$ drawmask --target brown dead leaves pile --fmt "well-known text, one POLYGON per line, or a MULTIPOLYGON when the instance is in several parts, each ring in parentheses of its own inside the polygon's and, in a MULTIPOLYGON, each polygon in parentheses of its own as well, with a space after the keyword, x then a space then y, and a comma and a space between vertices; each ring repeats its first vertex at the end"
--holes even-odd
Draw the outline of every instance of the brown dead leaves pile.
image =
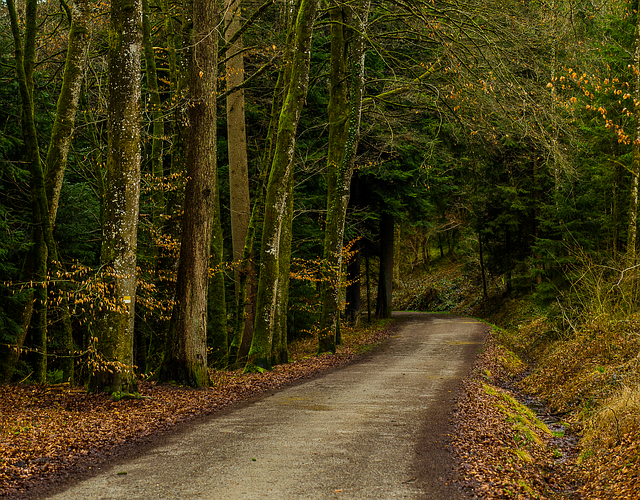
POLYGON ((571 474, 569 457, 572 453, 571 444, 539 430, 530 425, 530 419, 509 407, 508 399, 518 397, 503 387, 509 383, 510 376, 504 368, 504 361, 510 356, 489 336, 484 352, 479 356, 473 370, 473 375, 463 383, 463 395, 456 414, 453 441, 454 451, 459 461, 459 472, 464 489, 476 498, 489 499, 537 498, 541 499, 560 498, 577 498, 571 474))
POLYGON ((360 353, 379 343, 391 334, 392 326, 378 326, 365 330, 343 332, 344 343, 335 355, 312 356, 312 350, 317 344, 311 340, 293 348, 294 363, 278 366, 265 373, 243 374, 239 371, 229 372, 211 372, 212 387, 199 390, 147 382, 139 383, 139 393, 149 399, 124 399, 116 403, 104 394, 88 394, 82 389, 70 389, 63 386, 0 386, 0 497, 23 494, 44 481, 51 482, 75 472, 85 470, 115 454, 161 433, 178 424, 219 410, 228 406, 322 372, 354 361, 360 353))

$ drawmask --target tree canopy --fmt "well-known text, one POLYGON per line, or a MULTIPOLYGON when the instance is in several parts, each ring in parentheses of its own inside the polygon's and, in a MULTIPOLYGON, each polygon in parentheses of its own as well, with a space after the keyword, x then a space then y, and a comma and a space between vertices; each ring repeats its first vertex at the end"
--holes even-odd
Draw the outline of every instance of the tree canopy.
POLYGON ((639 152, 637 109, 640 104, 640 58, 637 3, 623 0, 462 1, 405 0, 218 2, 153 0, 116 2, 9 0, 2 4, 0 45, 0 380, 91 382, 95 390, 133 390, 135 377, 144 374, 198 386, 207 384, 206 366, 263 370, 288 361, 287 341, 300 336, 317 335, 319 352, 335 350, 342 322, 361 319, 360 292, 377 286, 378 315, 390 315, 393 283, 399 271, 426 268, 437 255, 465 260, 471 279, 483 280, 485 296, 531 293, 544 305, 567 283, 575 263, 584 258, 622 269, 636 266, 639 152), (498 290, 486 288, 489 279, 501 284, 498 290))

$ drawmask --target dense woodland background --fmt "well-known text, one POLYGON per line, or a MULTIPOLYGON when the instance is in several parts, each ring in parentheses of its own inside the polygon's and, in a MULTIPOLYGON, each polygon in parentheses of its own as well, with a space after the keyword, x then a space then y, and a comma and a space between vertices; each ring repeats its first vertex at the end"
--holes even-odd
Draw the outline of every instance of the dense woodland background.
POLYGON ((417 270, 428 272, 433 258, 448 256, 465 263, 467 279, 478 283, 484 304, 496 297, 531 295, 540 307, 554 308, 564 331, 574 330, 586 311, 623 317, 635 310, 640 122, 640 38, 635 0, 459 1, 279 0, 218 3, 201 0, 6 1, 0 3, 0 282, 0 380, 87 384, 95 390, 134 391, 137 376, 154 376, 192 385, 207 385, 206 367, 246 366, 247 370, 262 370, 287 360, 287 341, 317 334, 320 351, 332 351, 340 340, 340 322, 390 315, 392 283, 417 270))

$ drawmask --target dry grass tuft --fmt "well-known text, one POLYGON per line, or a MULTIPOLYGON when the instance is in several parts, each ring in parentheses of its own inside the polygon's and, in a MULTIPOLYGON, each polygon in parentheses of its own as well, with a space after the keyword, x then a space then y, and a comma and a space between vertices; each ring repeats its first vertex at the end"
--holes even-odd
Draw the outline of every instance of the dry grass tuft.
POLYGON ((596 449, 602 447, 612 447, 618 445, 625 436, 632 434, 640 434, 640 388, 636 385, 632 387, 625 385, 604 403, 587 422, 585 426, 583 444, 586 449, 596 449))

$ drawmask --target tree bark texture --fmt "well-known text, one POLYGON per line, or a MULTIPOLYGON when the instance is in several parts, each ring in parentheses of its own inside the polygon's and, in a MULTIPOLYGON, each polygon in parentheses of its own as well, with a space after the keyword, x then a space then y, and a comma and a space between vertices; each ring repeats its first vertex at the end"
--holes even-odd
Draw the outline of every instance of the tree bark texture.
POLYGON ((133 371, 133 349, 135 308, 137 231, 139 208, 141 151, 140 140, 141 57, 143 52, 142 29, 142 0, 112 0, 109 34, 108 71, 109 76, 107 124, 108 130, 107 177, 104 204, 104 216, 101 261, 106 285, 104 301, 95 327, 98 355, 90 384, 91 390, 111 392, 119 391, 132 392, 137 385, 133 371))
MULTIPOLYGON (((244 89, 238 88, 226 98, 230 199, 231 225, 236 301, 239 317, 244 318, 244 324, 234 347, 233 362, 240 346, 241 338, 245 337, 245 348, 240 356, 245 357, 249 350, 255 317, 254 313, 255 285, 255 269, 252 262, 253 250, 244 258, 245 245, 249 229, 251 214, 246 132, 245 101, 244 89)), ((237 36, 241 27, 242 9, 240 0, 226 0, 225 11, 225 39, 228 44, 235 39, 226 53, 226 86, 228 90, 243 84, 245 76, 242 36, 237 36)))
POLYGON ((277 290, 276 305, 274 322, 275 322, 272 347, 272 364, 283 364, 289 361, 288 340, 288 307, 291 257, 292 232, 293 212, 294 205, 293 200, 294 179, 292 174, 289 180, 289 192, 287 200, 287 205, 281 235, 280 247, 281 251, 279 262, 279 274, 277 290))
POLYGON ((189 119, 189 139, 187 149, 187 169, 188 181, 186 187, 176 297, 160 378, 196 387, 206 386, 209 382, 207 367, 207 292, 209 284, 209 254, 211 249, 217 186, 216 156, 217 30, 218 11, 216 3, 208 0, 193 0, 193 33, 191 43, 189 90, 190 96, 189 119))
POLYGON ((307 93, 312 32, 317 6, 317 0, 301 0, 296 21, 293 27, 295 33, 289 82, 279 119, 275 150, 265 200, 265 209, 262 237, 259 281, 258 285, 255 326, 251 347, 248 356, 246 370, 269 367, 272 356, 272 343, 274 335, 276 310, 278 295, 278 283, 281 273, 280 265, 281 255, 282 230, 287 214, 290 180, 293 173, 296 130, 307 93))
MULTIPOLYGON (((245 105, 244 90, 240 89, 231 93, 226 99, 227 115, 227 131, 229 166, 230 204, 233 260, 239 262, 242 258, 246 236, 249 224, 250 210, 247 149, 245 119, 245 105)), ((226 54, 226 85, 228 89, 241 85, 244 80, 244 65, 242 36, 231 45, 226 54)), ((241 9, 240 0, 227 0, 225 7, 225 41, 230 41, 241 27, 241 9)), ((235 271, 236 281, 236 295, 239 287, 238 278, 240 271, 237 267, 235 271)))
POLYGON ((368 17, 369 3, 365 2, 355 12, 351 12, 349 7, 337 2, 331 6, 331 68, 329 110, 329 143, 327 173, 327 215, 325 232, 321 294, 322 310, 320 324, 318 352, 333 351, 340 342, 340 301, 342 285, 342 268, 345 218, 349 201, 351 180, 354 172, 355 156, 359 139, 364 81, 364 35, 368 17), (347 28, 354 22, 354 28, 347 28))
POLYGON ((90 31, 89 27, 91 4, 90 0, 74 0, 70 5, 72 16, 62 87, 58 100, 49 148, 46 159, 46 188, 49 205, 49 216, 51 226, 55 223, 61 189, 67 162, 68 153, 71 143, 86 64, 90 38, 90 31))

